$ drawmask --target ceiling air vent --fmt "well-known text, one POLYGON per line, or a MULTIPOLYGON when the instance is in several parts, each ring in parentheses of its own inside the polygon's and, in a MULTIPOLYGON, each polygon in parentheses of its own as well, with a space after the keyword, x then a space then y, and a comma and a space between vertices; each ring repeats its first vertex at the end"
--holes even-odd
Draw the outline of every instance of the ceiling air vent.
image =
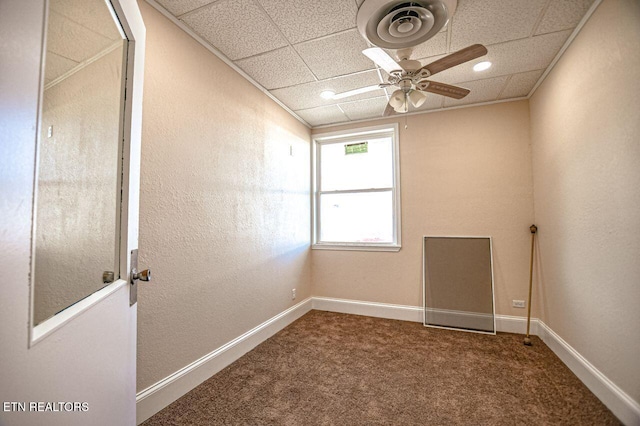
POLYGON ((394 49, 400 49, 415 46, 433 37, 444 27, 455 11, 457 4, 457 0, 421 0, 410 2, 399 0, 365 0, 357 13, 357 27, 362 36, 373 45, 383 48, 394 49))

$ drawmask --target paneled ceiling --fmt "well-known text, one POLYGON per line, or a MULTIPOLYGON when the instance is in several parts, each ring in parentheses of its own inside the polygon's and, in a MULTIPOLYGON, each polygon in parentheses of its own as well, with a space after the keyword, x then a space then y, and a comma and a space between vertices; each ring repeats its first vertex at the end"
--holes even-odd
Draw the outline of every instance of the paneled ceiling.
MULTIPOLYGON (((216 49, 311 126, 381 117, 389 94, 382 89, 339 100, 327 100, 320 97, 321 91, 330 90, 338 93, 384 82, 385 73, 360 52, 369 46, 356 29, 356 13, 363 0, 147 0, 156 7, 162 8, 216 49)), ((489 52, 486 56, 440 73, 433 80, 465 87, 472 91, 466 98, 457 100, 434 94, 418 110, 433 110, 524 97, 529 94, 595 0, 459 0, 454 16, 439 34, 414 49, 411 59, 418 59, 423 65, 475 43, 485 44, 489 52), (476 72, 471 69, 474 64, 487 59, 494 65, 486 71, 476 72)))
POLYGON ((122 45, 122 36, 104 1, 98 0, 50 0, 49 5, 47 36, 47 46, 45 72, 45 85, 49 85, 55 81, 63 78, 93 59, 122 45))

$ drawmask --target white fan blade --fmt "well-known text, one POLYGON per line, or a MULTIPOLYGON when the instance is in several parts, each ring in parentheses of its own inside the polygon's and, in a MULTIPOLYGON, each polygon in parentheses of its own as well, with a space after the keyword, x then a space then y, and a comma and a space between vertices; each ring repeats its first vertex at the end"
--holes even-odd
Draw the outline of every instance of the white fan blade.
POLYGON ((380 89, 379 85, 371 85, 373 86, 368 86, 340 93, 338 93, 332 96, 332 99, 340 99, 360 94, 369 92, 380 89))
POLYGON ((390 56, 381 48, 374 47, 363 50, 362 53, 370 59, 381 68, 390 74, 395 71, 403 71, 402 67, 390 56))

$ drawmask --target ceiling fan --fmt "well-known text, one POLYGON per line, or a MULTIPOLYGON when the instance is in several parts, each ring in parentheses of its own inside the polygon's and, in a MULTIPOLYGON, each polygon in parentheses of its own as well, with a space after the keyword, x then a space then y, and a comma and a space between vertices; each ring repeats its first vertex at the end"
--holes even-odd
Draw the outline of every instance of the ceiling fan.
POLYGON ((399 87, 391 95, 383 115, 387 116, 396 113, 405 113, 409 111, 409 103, 418 109, 427 100, 427 92, 433 93, 457 99, 463 98, 470 93, 470 90, 460 87, 433 81, 426 79, 437 73, 485 55, 488 51, 482 44, 476 44, 460 50, 424 66, 418 60, 409 60, 410 49, 404 49, 399 51, 400 60, 397 62, 381 48, 375 47, 366 49, 362 52, 382 69, 388 73, 388 82, 332 95, 332 99, 339 99, 391 86, 399 87))

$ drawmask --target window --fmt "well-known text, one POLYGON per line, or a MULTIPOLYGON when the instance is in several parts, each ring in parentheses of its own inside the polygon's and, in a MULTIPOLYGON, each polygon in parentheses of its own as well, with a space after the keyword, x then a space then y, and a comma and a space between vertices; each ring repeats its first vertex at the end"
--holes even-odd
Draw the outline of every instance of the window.
POLYGON ((314 146, 313 249, 375 250, 398 251, 400 247, 400 206, 398 130, 396 124, 349 131, 314 135, 314 146))

